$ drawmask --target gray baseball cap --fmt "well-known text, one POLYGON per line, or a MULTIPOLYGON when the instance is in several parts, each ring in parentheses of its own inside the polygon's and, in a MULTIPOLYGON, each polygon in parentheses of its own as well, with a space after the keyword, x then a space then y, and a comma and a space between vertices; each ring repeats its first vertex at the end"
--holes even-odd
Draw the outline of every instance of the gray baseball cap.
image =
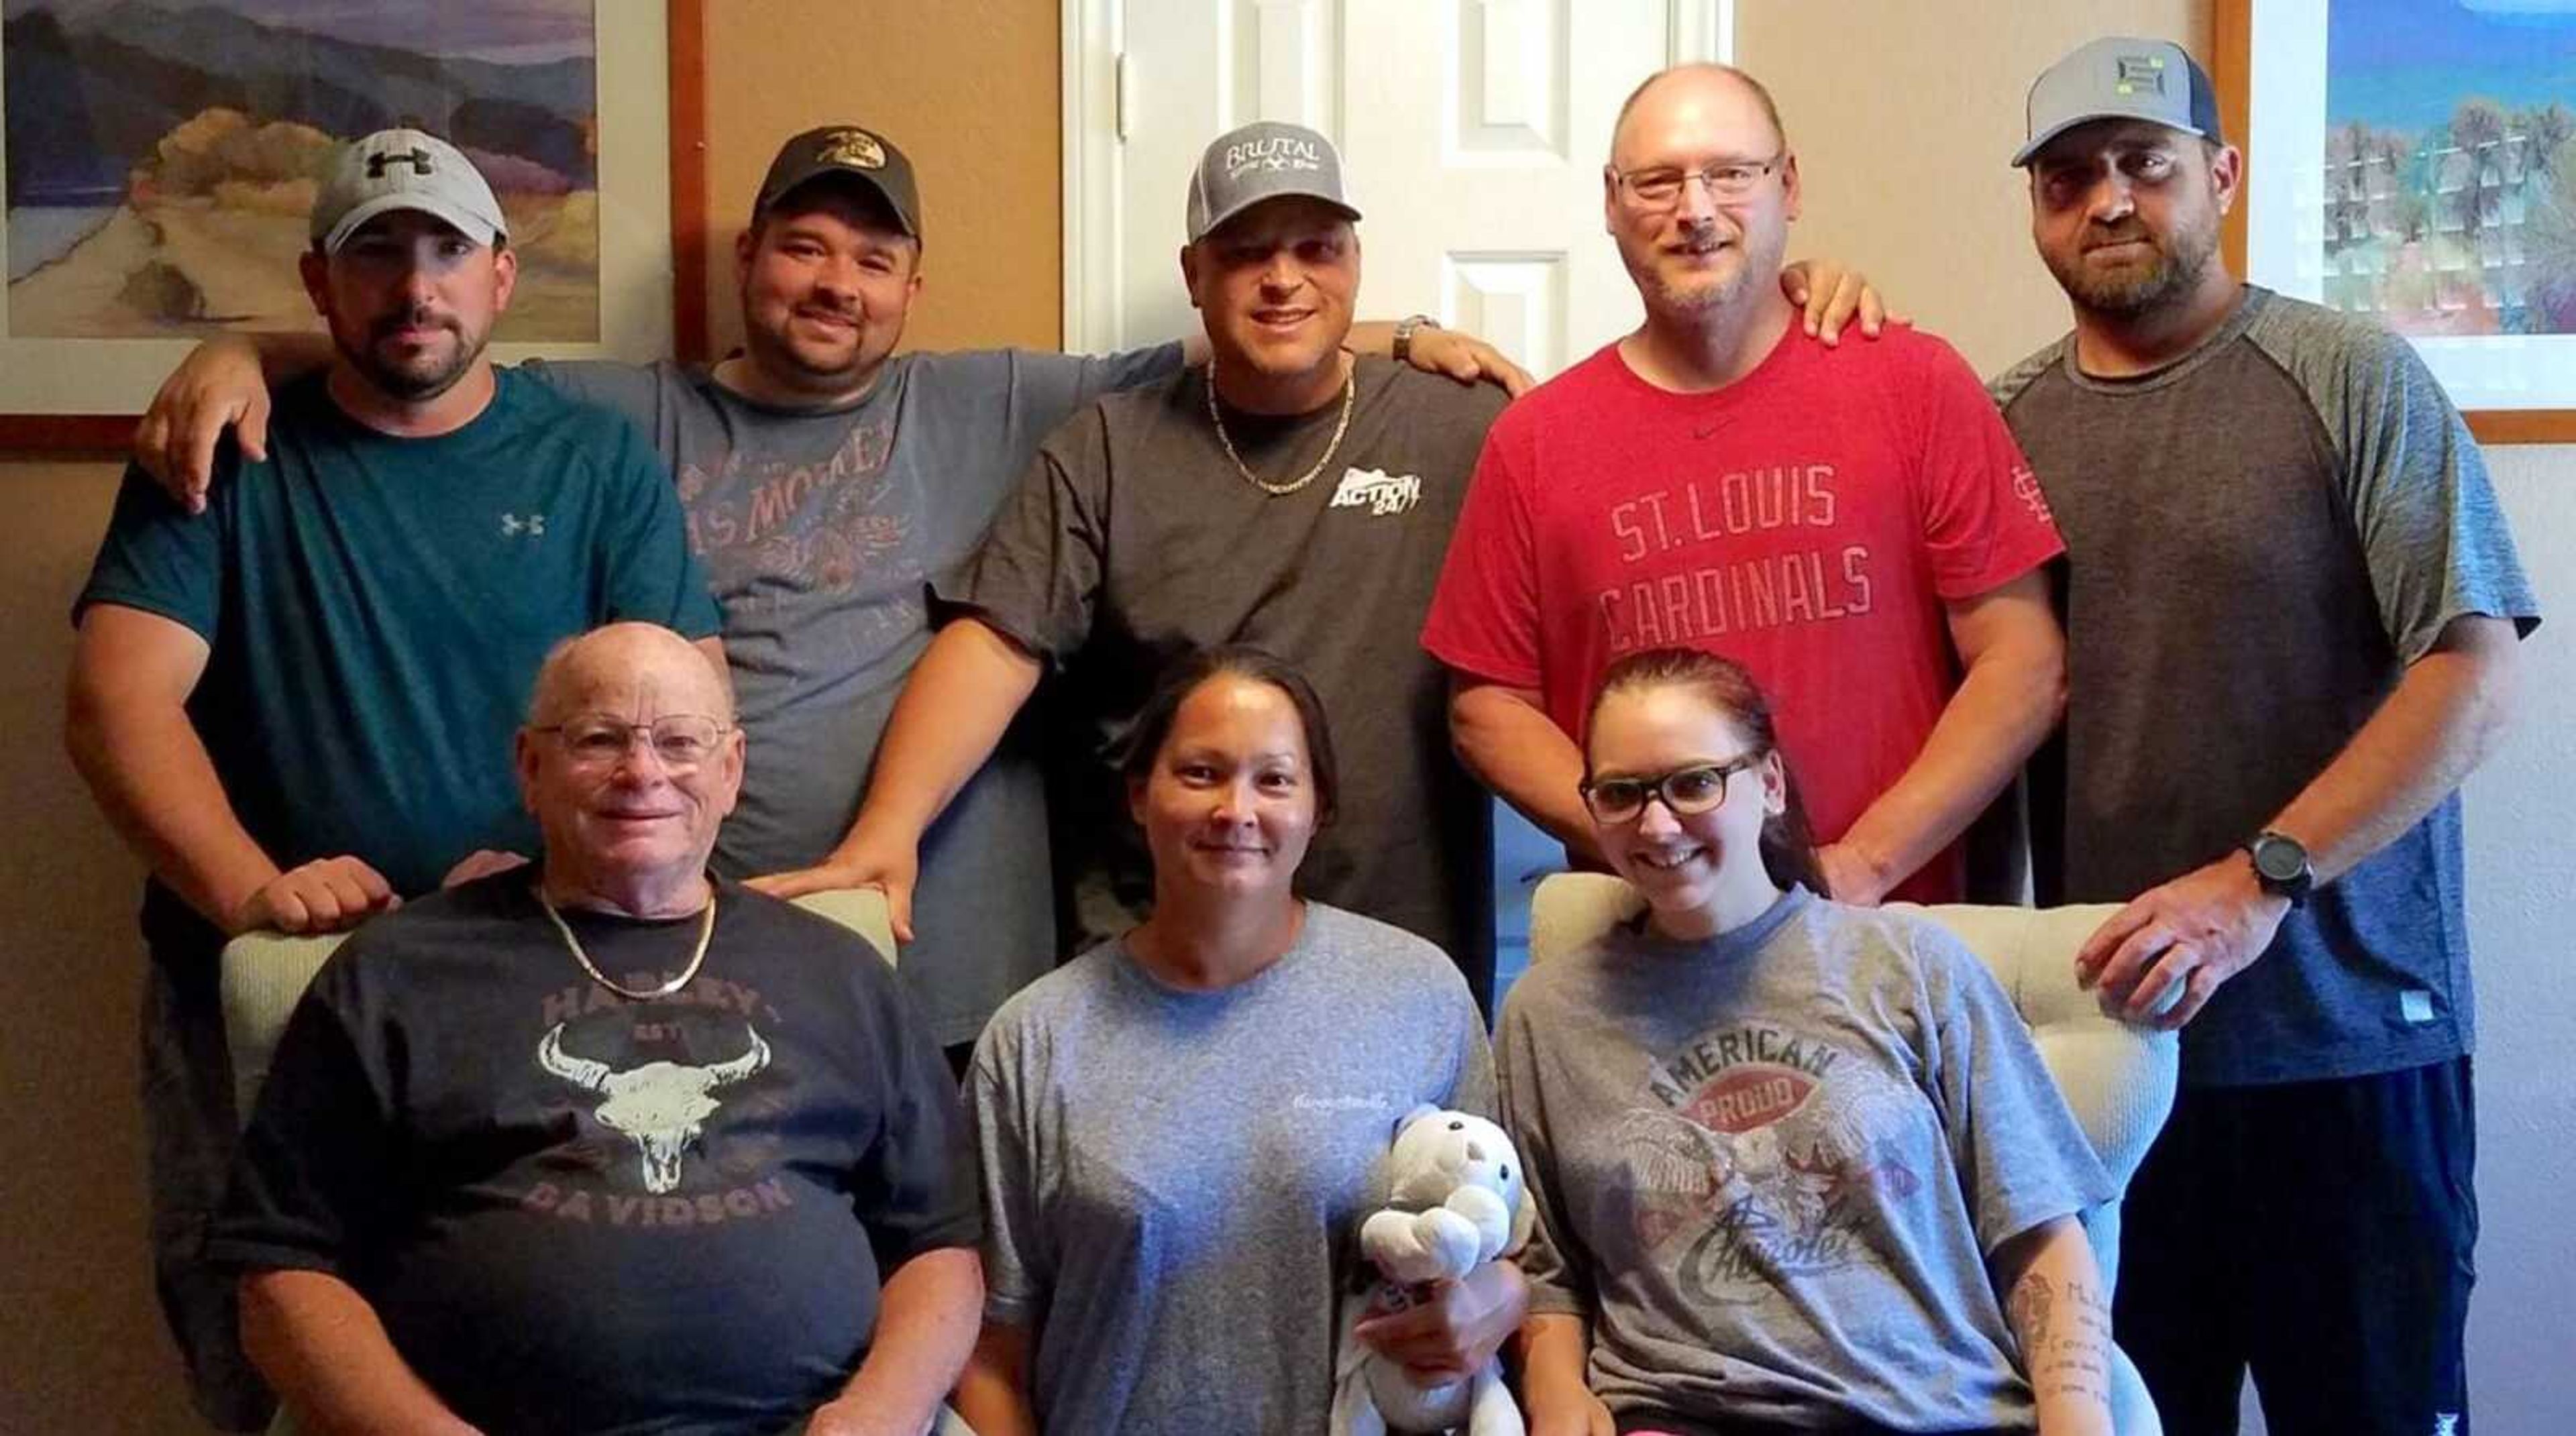
POLYGON ((2068 129, 2100 119, 2142 119, 2223 144, 2215 93, 2207 73, 2181 46, 2166 40, 2108 36, 2080 47, 2043 72, 2030 89, 2027 104, 2027 140, 2010 161, 2015 167, 2026 166, 2041 147, 2068 129))
POLYGON ((1223 134, 1209 145, 1193 173, 1188 192, 1186 235, 1194 244, 1228 220, 1263 201, 1286 196, 1304 196, 1324 201, 1355 222, 1362 216, 1345 196, 1341 157, 1328 138, 1303 126, 1277 121, 1259 121, 1223 134))
POLYGON ((414 129, 388 129, 365 136, 341 150, 311 209, 310 236, 326 253, 335 253, 352 234, 374 217, 394 211, 415 210, 440 219, 478 245, 490 245, 506 234, 506 221, 488 182, 462 153, 443 140, 414 129))

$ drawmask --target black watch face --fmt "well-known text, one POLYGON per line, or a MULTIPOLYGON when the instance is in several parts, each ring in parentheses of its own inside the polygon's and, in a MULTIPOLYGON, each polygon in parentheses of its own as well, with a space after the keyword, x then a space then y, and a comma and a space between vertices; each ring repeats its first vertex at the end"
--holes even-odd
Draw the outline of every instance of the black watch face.
POLYGON ((2296 881, 2307 868, 2307 859, 2304 849, 2294 840, 2278 835, 2266 835, 2252 844, 2252 855, 2258 872, 2267 879, 2284 883, 2296 881))

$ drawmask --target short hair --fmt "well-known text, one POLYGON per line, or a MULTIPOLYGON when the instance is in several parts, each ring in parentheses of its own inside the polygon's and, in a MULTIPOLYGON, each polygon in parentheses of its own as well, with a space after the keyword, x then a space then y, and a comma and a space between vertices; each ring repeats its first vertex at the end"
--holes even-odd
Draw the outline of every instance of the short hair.
POLYGON ((1649 90, 1665 79, 1691 73, 1718 75, 1733 79, 1750 91, 1773 128, 1780 147, 1786 149, 1788 142, 1777 103, 1765 85, 1748 72, 1736 66, 1718 62, 1690 62, 1668 67, 1647 77, 1630 92, 1617 112, 1611 135, 1611 144, 1614 156, 1617 139, 1632 111, 1649 90))
POLYGON ((1121 771, 1130 784, 1145 782, 1171 734, 1180 706, 1200 687, 1219 676, 1234 676, 1273 687, 1285 695, 1298 714, 1317 803, 1317 827, 1330 823, 1338 808, 1338 771, 1323 702, 1300 669, 1264 649, 1249 644, 1228 644, 1192 651, 1166 665, 1129 733, 1121 759, 1121 771))
MULTIPOLYGON (((1617 692, 1673 686, 1690 690, 1742 730, 1756 755, 1779 753, 1775 722, 1768 702, 1746 669, 1732 660, 1694 648, 1664 647, 1641 650, 1617 660, 1606 670, 1586 709, 1584 768, 1587 781, 1593 773, 1588 739, 1604 701, 1617 692)), ((1783 812, 1765 818, 1758 842, 1760 857, 1771 880, 1782 887, 1803 884, 1820 896, 1830 896, 1794 772, 1784 753, 1779 755, 1784 777, 1783 812)))

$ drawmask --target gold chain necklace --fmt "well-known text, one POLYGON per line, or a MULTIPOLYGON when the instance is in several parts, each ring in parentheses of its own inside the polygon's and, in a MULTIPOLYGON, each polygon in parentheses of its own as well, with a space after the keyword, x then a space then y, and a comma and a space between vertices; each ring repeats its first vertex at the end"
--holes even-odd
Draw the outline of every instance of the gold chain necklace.
POLYGON ((591 979, 618 995, 634 1001, 650 1001, 670 996, 685 987, 702 966, 711 939, 715 918, 716 900, 714 890, 710 887, 705 914, 695 947, 683 971, 657 988, 641 990, 627 988, 608 978, 592 961, 567 923, 539 886, 537 896, 541 907, 578 963, 591 979))
POLYGON ((1287 483, 1275 483, 1262 479, 1243 461, 1230 439, 1221 416, 1215 380, 1215 365, 1211 360, 1206 386, 1208 412, 1224 452, 1244 480, 1257 489, 1271 496, 1284 496, 1301 490, 1313 482, 1330 463, 1347 430, 1354 407, 1356 383, 1356 364, 1346 377, 1339 416, 1324 453, 1301 477, 1287 483))

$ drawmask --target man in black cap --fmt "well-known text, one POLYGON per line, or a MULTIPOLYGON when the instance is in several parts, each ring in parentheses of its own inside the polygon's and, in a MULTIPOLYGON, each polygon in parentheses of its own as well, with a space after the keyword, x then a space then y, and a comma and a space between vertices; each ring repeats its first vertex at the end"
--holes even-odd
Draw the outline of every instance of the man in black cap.
POLYGON ((2231 1432, 2249 1366, 2273 1430, 2419 1435, 2467 1431, 2463 1339, 2475 1234, 2470 990, 2458 786, 2501 735, 2518 641, 2538 614, 2474 440, 2410 345, 2370 324, 2238 282, 2217 259, 2219 221, 2238 195, 2245 161, 2223 138, 2207 75, 2172 42, 2112 37, 2078 48, 2031 88, 2025 166, 2037 249, 2071 300, 2074 331, 1997 381, 1997 395, 2046 492, 2071 560, 2059 595, 2069 646, 2066 730, 2035 762, 2035 864, 2041 900, 2127 903, 2077 954, 2081 974, 2132 1017, 2182 1029, 2182 1089, 2173 1115, 2127 1193, 2114 1327, 2175 1433, 2231 1432))

